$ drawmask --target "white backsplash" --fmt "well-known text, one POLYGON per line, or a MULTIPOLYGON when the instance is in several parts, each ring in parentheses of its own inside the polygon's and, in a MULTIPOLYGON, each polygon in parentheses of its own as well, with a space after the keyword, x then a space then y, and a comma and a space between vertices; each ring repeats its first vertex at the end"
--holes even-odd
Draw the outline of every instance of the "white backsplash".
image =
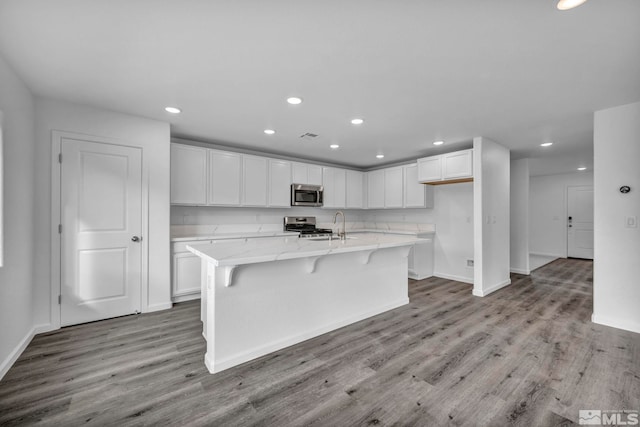
MULTIPOLYGON (((247 208, 172 206, 171 213, 172 235, 187 235, 192 232, 196 235, 244 232, 260 232, 283 231, 283 216, 316 216, 317 228, 328 228, 337 230, 343 220, 338 216, 338 223, 334 225, 333 221, 336 210, 303 207, 286 209, 247 208)), ((347 230, 365 229, 415 231, 435 231, 432 209, 395 209, 393 210, 344 210, 347 230)))

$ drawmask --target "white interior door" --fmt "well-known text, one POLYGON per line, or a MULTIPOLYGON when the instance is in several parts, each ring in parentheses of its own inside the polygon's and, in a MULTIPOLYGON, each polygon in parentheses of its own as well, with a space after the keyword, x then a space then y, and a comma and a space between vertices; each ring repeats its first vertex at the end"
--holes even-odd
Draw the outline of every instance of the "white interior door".
POLYGON ((577 187, 568 187, 568 207, 567 212, 568 216, 567 220, 568 232, 568 257, 593 259, 594 249, 594 199, 592 186, 581 186, 577 187))
POLYGON ((65 326, 140 312, 142 249, 141 245, 142 213, 141 149, 129 147, 63 138, 61 146, 62 153, 61 176, 61 325, 65 326))

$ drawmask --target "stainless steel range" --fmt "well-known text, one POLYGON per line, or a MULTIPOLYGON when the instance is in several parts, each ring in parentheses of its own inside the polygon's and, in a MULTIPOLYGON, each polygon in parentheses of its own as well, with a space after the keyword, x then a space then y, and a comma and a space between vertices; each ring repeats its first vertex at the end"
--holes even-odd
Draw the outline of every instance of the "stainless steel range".
POLYGON ((316 228, 316 218, 312 216, 306 216, 288 217, 284 217, 284 231, 299 232, 299 238, 308 238, 327 237, 333 235, 333 230, 329 229, 316 228))

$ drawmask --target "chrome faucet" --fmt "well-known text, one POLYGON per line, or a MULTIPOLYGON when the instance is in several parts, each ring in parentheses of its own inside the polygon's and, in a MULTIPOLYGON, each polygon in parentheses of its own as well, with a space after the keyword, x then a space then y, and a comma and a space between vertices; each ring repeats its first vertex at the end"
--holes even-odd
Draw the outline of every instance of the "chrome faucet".
POLYGON ((334 217, 333 223, 336 224, 338 214, 342 215, 343 222, 342 227, 342 231, 338 231, 338 236, 342 242, 343 241, 346 240, 346 223, 345 214, 341 211, 337 211, 334 217))

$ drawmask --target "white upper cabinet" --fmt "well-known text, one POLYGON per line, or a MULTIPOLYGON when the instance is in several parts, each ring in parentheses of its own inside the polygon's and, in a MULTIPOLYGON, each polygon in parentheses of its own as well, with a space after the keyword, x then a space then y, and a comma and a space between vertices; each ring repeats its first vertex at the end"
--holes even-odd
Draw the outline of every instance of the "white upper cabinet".
POLYGON ((300 163, 293 163, 292 168, 292 183, 299 184, 323 185, 323 172, 322 167, 315 165, 300 163))
POLYGON ((209 175, 208 204, 217 205, 238 206, 241 202, 241 186, 242 164, 242 158, 240 154, 215 150, 209 150, 209 175))
POLYGON ((451 179, 473 177, 473 149, 444 154, 442 156, 442 174, 444 180, 451 179))
POLYGON ((384 208, 403 208, 403 168, 401 167, 396 167, 384 169, 384 208))
POLYGON ((433 186, 422 184, 418 182, 418 164, 413 164, 404 166, 404 208, 432 208, 434 205, 434 191, 433 186))
POLYGON ((346 170, 346 208, 357 208, 359 209, 364 208, 364 174, 365 173, 351 170, 346 170))
POLYGON ((323 178, 324 194, 323 192, 324 201, 323 206, 326 208, 344 208, 346 205, 346 171, 347 170, 329 167, 325 167, 323 170, 323 178))
POLYGON ((292 182, 292 166, 291 162, 281 160, 269 159, 269 206, 274 207, 290 207, 290 185, 292 182))
POLYGON ((424 183, 442 183, 449 181, 471 180, 473 177, 473 149, 468 149, 420 159, 417 160, 418 170, 418 181, 424 183))
POLYGON ((171 204, 179 204, 206 205, 207 201, 207 149, 177 144, 171 144, 171 170, 170 174, 171 188, 171 204))
POLYGON ((385 208, 385 175, 384 170, 377 170, 375 171, 367 172, 367 205, 369 209, 381 208, 385 208))
POLYGON ((242 155, 243 170, 242 191, 242 206, 266 207, 268 198, 267 195, 269 181, 268 178, 269 167, 267 158, 247 155, 242 155))

